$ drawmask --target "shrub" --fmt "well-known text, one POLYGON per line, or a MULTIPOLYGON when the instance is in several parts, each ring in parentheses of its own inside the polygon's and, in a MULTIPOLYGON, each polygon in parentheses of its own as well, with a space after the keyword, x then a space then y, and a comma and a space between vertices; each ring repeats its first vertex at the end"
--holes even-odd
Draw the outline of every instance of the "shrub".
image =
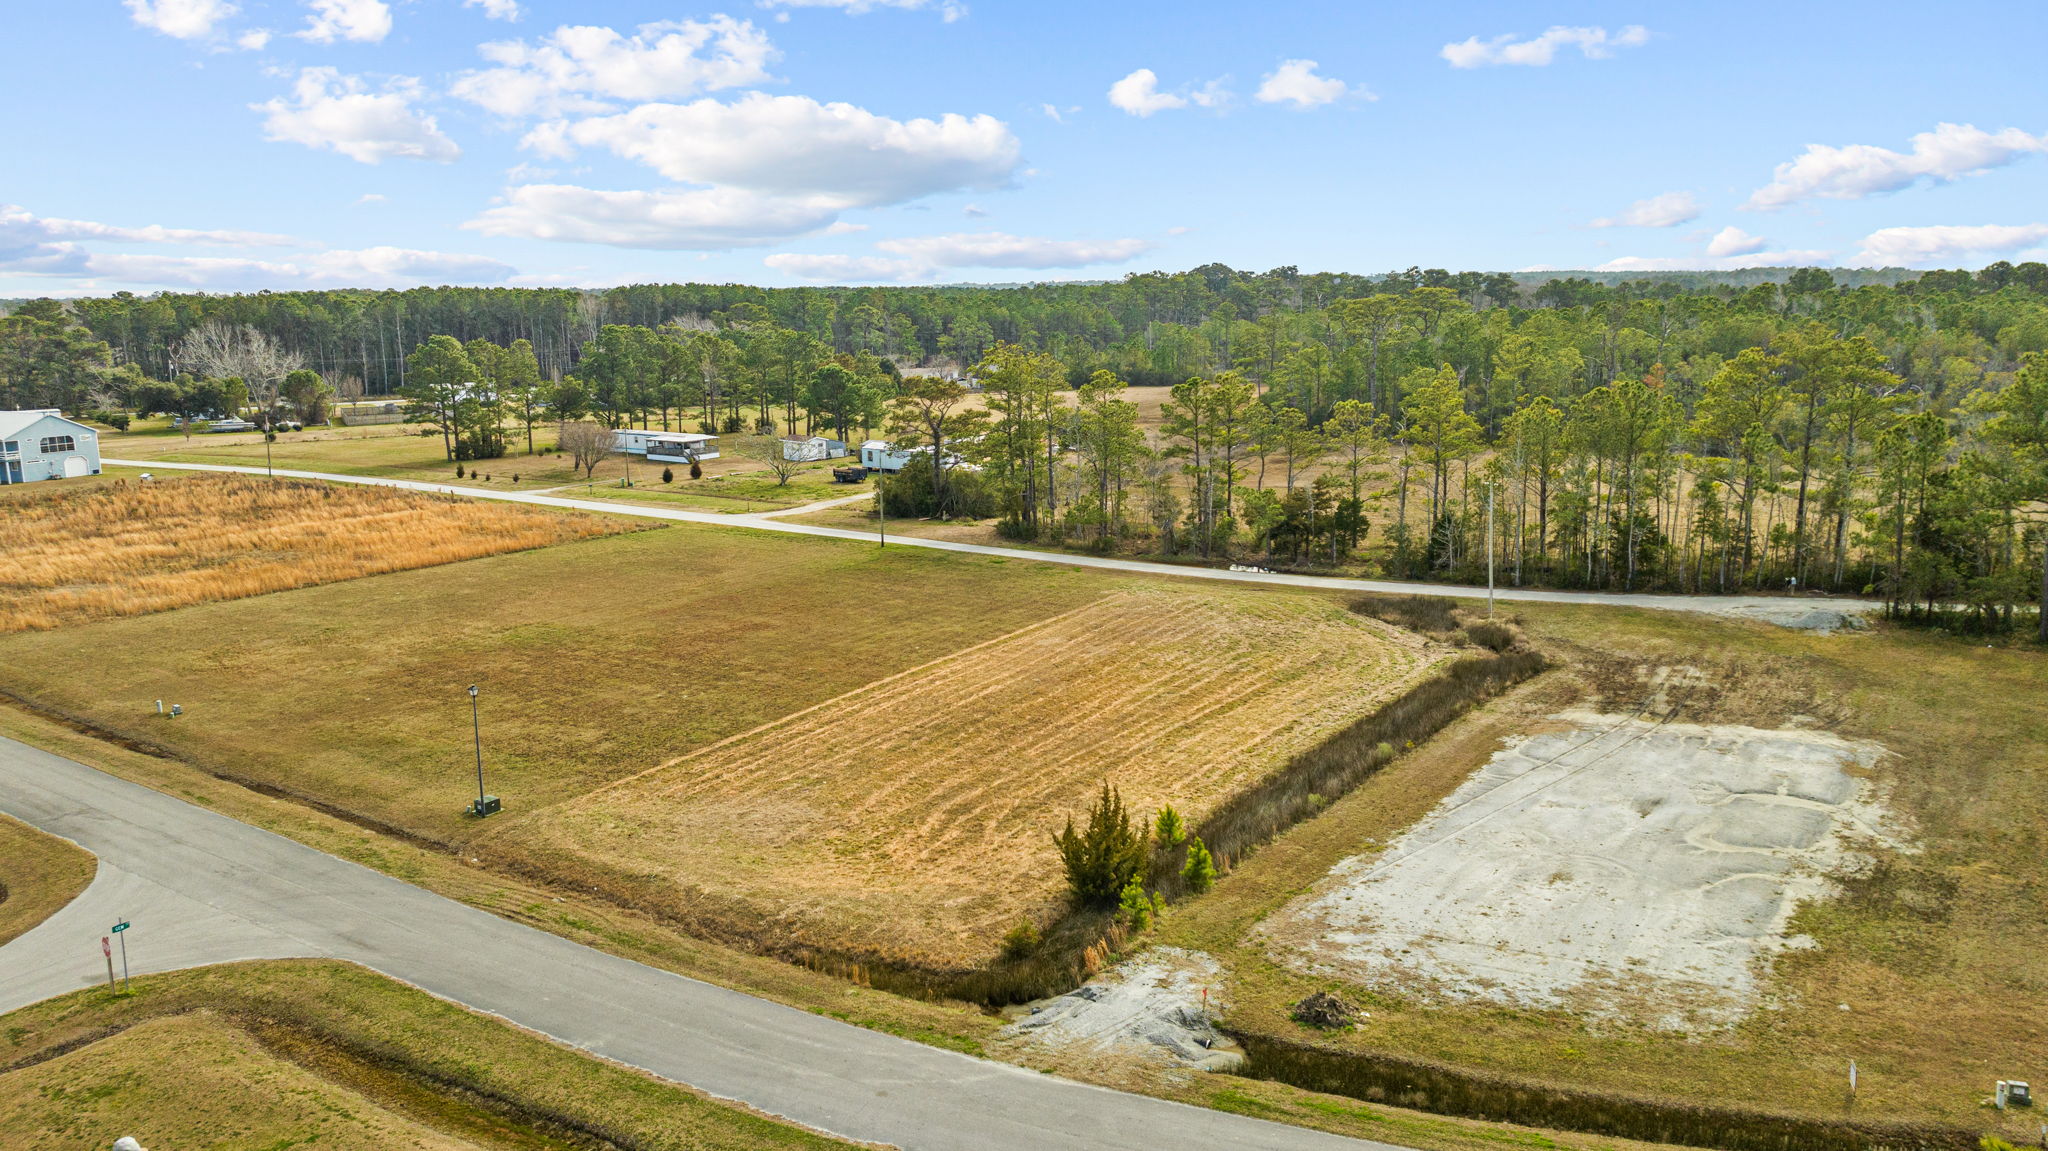
POLYGON ((738 434, 743 432, 745 425, 742 416, 732 415, 725 418, 722 424, 722 434, 738 434))
POLYGON ((520 476, 515 473, 511 478, 511 482, 515 485, 520 482, 520 476))
POLYGON ((1014 960, 1026 958, 1036 952, 1041 942, 1040 932, 1029 919, 1021 921, 1004 936, 1002 943, 1002 954, 1004 958, 1014 960))
POLYGON ((1448 633, 1456 631, 1459 625, 1455 613, 1454 601, 1442 596, 1366 594, 1351 602, 1351 610, 1411 630, 1430 633, 1448 633))
POLYGON ((671 468, 665 467, 661 474, 661 479, 664 484, 672 483, 674 479, 674 473, 671 468))
POLYGON ((690 478, 694 480, 702 478, 703 472, 701 466, 698 462, 692 461, 690 468, 690 478))
POLYGON ((1117 904, 1126 887, 1137 877, 1146 858, 1148 846, 1144 833, 1134 826, 1118 792, 1105 781, 1083 833, 1077 834, 1070 817, 1063 833, 1055 838, 1072 894, 1085 906, 1105 907, 1117 904))
POLYGON ((1498 652, 1505 652, 1514 646, 1516 639, 1513 629, 1503 624, 1489 620, 1479 620, 1466 625, 1463 630, 1467 639, 1474 644, 1498 652))
POLYGON ((1157 814, 1155 828, 1155 837, 1160 844, 1167 847, 1177 846, 1186 838, 1187 832, 1185 821, 1171 805, 1163 805, 1157 814))
POLYGON ((460 479, 465 477, 465 469, 463 465, 459 463, 458 464, 455 471, 456 478, 460 479))
POLYGON ((1201 894, 1210 890, 1218 876, 1212 854, 1198 836, 1190 841, 1185 862, 1181 874, 1191 892, 1201 894))

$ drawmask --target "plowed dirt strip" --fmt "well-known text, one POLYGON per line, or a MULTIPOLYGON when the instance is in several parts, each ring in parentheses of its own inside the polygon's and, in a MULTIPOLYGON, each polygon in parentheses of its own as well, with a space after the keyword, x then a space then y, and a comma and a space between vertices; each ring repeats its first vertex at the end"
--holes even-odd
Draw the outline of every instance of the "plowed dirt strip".
POLYGON ((1049 838, 1108 778, 1143 812, 1167 801, 1195 817, 1400 691, 1435 661, 1421 641, 1317 599, 1257 592, 1149 590, 1114 596, 855 692, 505 828, 500 848, 627 884, 654 902, 684 908, 701 896, 749 908, 809 943, 943 965, 980 962, 1021 916, 1049 919, 1060 895, 1060 870, 1049 838))

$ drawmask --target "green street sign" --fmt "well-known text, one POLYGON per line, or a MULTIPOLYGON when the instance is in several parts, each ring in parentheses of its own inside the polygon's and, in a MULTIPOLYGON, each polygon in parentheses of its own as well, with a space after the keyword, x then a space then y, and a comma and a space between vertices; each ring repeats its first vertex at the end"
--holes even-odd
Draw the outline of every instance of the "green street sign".
POLYGON ((113 926, 111 930, 116 933, 122 932, 129 928, 130 924, 126 920, 113 926))

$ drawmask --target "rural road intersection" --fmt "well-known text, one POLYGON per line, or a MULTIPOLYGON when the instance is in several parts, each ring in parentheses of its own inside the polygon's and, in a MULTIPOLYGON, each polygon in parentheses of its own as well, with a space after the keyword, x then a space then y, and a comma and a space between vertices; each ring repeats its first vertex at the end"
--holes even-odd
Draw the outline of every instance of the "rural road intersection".
POLYGON ((503 919, 62 757, 0 738, 0 811, 79 844, 99 857, 97 878, 76 901, 0 950, 0 1013, 103 981, 99 939, 115 921, 130 920, 129 957, 137 974, 251 958, 323 957, 349 960, 590 1052, 842 1137, 919 1149, 1089 1148, 1154 1151, 1164 1142, 1259 1151, 1394 1148, 1072 1082, 911 1042, 645 966, 503 919))
MULTIPOLYGON (((1257 584, 1400 594, 1418 594, 1468 598, 1486 598, 1486 587, 1244 571, 891 535, 887 544, 1129 573, 1257 584)), ((608 500, 582 500, 532 492, 498 491, 459 485, 279 468, 269 475, 383 487, 689 523, 743 527, 832 539, 876 542, 876 532, 783 522, 778 518, 858 500, 858 496, 768 513, 736 514, 643 506, 608 500)), ((1855 617, 1878 607, 1873 602, 1846 598, 1684 595, 1601 592, 1576 592, 1500 587, 1494 593, 1498 600, 1518 602, 1587 603, 1696 612, 1780 622, 1819 612, 1855 617)), ((180 470, 266 475, 264 467, 108 459, 103 464, 152 470, 180 470)))

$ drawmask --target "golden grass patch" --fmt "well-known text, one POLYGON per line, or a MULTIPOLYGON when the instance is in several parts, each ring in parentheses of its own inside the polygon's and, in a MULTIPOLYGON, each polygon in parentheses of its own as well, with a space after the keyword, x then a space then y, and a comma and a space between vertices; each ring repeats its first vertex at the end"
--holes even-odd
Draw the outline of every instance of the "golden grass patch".
POLYGON ((25 933, 71 901, 90 884, 96 873, 96 859, 83 848, 0 814, 0 946, 25 933))
POLYGON ((619 530, 602 518, 386 489, 231 475, 205 475, 135 484, 121 482, 9 503, 0 519, 0 613, 0 632, 50 629, 82 621, 155 612, 200 602, 236 599, 293 588, 537 547, 619 530))
POLYGON ((1062 898, 1063 882, 1051 835, 1109 779, 1143 812, 1170 801, 1194 822, 1219 802, 1398 693, 1433 662, 1422 641, 1313 597, 1235 591, 1145 590, 1115 595, 868 685, 564 804, 492 836, 492 850, 543 862, 552 872, 593 876, 619 896, 689 916, 720 907, 728 919, 753 917, 786 941, 934 967, 958 967, 990 959, 999 936, 1025 914, 1049 920, 1062 898))

